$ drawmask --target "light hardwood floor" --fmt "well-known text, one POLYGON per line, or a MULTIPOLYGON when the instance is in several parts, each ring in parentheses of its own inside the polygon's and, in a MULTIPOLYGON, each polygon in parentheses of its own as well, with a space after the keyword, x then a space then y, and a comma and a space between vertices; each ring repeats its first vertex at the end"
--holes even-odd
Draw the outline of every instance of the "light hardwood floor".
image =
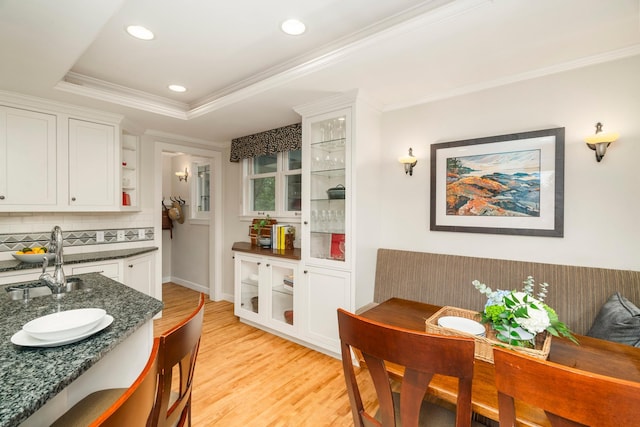
MULTIPOLYGON (((192 419, 195 426, 352 426, 353 422, 340 361, 315 351, 239 322, 233 313, 233 305, 228 302, 206 301, 202 340, 196 366, 192 399, 192 419)), ((159 334, 175 324, 194 310, 197 304, 198 292, 171 283, 163 284, 163 298, 165 305, 162 318, 154 321, 155 335, 159 334)), ((373 392, 362 397, 366 407, 374 404, 373 392)), ((367 375, 358 375, 358 381, 369 382, 368 390, 374 389, 367 375)))

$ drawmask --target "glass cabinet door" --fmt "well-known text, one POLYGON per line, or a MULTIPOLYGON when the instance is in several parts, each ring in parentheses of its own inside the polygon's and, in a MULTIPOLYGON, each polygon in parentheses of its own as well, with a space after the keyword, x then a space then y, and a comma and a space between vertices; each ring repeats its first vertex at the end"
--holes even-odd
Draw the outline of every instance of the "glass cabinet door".
POLYGON ((309 246, 309 256, 312 258, 344 262, 346 255, 346 229, 345 225, 346 211, 345 201, 348 193, 346 187, 346 174, 348 134, 349 123, 346 113, 335 117, 310 123, 310 134, 309 183, 310 187, 309 222, 310 237, 309 246))
POLYGON ((294 268, 284 263, 271 262, 271 267, 271 321, 281 326, 288 325, 294 325, 294 291, 295 277, 294 268))
POLYGON ((259 267, 260 263, 249 259, 240 259, 240 280, 239 284, 240 288, 240 305, 239 309, 249 314, 254 313, 258 316, 260 303, 259 298, 259 281, 260 283, 259 267))

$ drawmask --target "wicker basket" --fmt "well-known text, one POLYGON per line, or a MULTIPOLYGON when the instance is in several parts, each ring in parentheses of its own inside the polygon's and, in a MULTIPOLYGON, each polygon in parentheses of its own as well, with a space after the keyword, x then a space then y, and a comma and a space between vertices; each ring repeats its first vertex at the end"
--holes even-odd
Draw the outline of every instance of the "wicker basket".
POLYGON ((513 346, 497 340, 494 330, 487 324, 485 323, 486 337, 481 337, 458 330, 442 327, 438 325, 438 318, 445 316, 456 316, 478 321, 480 321, 481 317, 480 313, 473 311, 448 306, 444 306, 430 317, 426 321, 426 332, 434 334, 471 337, 475 339, 475 357, 493 364, 493 346, 499 346, 509 348, 536 358, 546 360, 549 354, 551 341, 551 335, 545 332, 536 335, 536 344, 535 349, 513 346))

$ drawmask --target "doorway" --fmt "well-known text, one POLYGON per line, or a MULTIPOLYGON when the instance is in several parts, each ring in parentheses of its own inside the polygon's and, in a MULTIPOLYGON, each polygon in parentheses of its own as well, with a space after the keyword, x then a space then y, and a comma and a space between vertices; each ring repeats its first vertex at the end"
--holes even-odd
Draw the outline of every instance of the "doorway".
MULTIPOLYGON (((161 277, 160 286, 167 278, 165 274, 167 262, 171 262, 170 279, 178 284, 209 294, 210 300, 220 300, 222 293, 222 166, 221 152, 177 144, 156 141, 154 151, 154 175, 155 189, 154 202, 158 209, 162 209, 162 204, 169 207, 176 202, 182 206, 183 223, 173 220, 173 229, 163 231, 161 215, 154 215, 154 223, 156 230, 162 230, 162 238, 160 258, 162 262, 156 269, 157 277, 161 277), (209 164, 208 170, 210 186, 208 195, 197 195, 198 187, 198 165, 209 164), (206 196, 209 209, 208 213, 202 212, 201 196, 206 196)), ((156 293, 161 296, 161 288, 156 293)))

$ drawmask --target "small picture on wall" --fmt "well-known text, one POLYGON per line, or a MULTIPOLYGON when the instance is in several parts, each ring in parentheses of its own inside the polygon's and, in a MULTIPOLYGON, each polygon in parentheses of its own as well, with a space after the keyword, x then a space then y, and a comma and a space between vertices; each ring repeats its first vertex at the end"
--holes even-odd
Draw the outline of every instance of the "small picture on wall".
POLYGON ((563 233, 564 127, 516 134, 432 144, 431 149, 431 211, 430 230, 562 237, 563 233))

